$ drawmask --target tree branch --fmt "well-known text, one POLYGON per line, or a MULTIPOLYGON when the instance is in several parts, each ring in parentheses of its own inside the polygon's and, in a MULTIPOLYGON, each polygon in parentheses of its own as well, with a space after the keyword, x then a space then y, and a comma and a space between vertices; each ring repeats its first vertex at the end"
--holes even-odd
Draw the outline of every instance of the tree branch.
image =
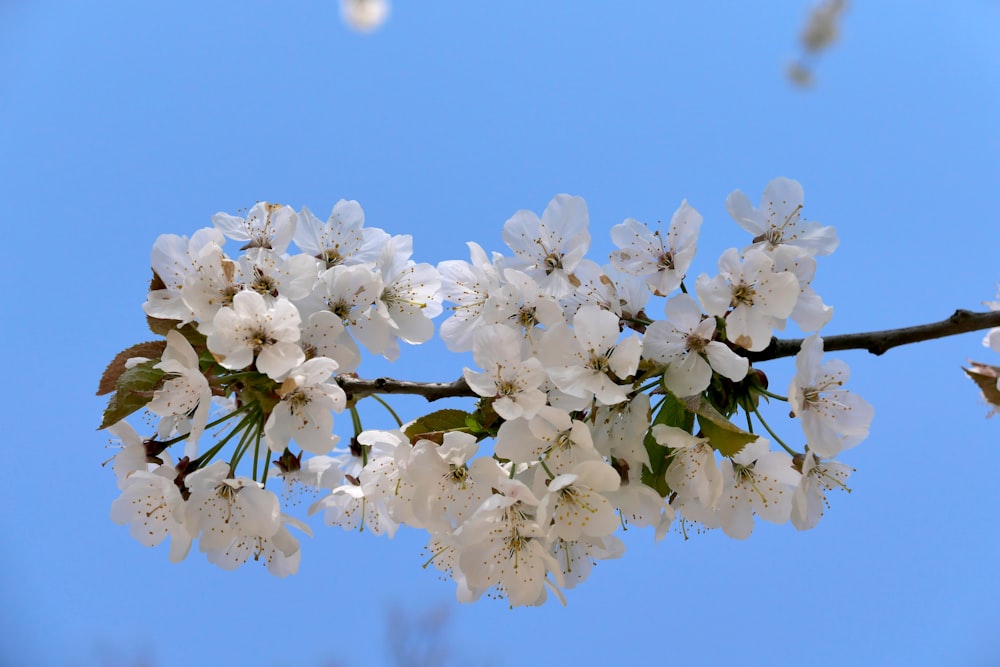
POLYGON ((463 377, 449 383, 427 383, 393 379, 384 377, 371 380, 360 379, 352 374, 338 376, 337 381, 347 394, 349 398, 359 399, 372 394, 405 394, 423 396, 428 402, 451 397, 479 397, 470 388, 463 377))
MULTIPOLYGON (((838 335, 824 337, 824 352, 856 349, 865 350, 875 355, 881 355, 893 347, 966 333, 1000 326, 1000 311, 974 312, 960 309, 955 311, 949 318, 933 323, 880 331, 838 335)), ((799 352, 803 339, 781 339, 773 338, 768 347, 758 352, 746 352, 740 353, 752 362, 769 360, 792 356, 799 352)))
MULTIPOLYGON (((949 318, 934 323, 880 331, 828 336, 824 338, 824 350, 828 352, 856 349, 865 350, 875 355, 881 355, 893 347, 996 327, 1000 327, 1000 311, 974 312, 966 310, 956 310, 949 318)), ((427 383, 393 379, 384 377, 371 380, 362 379, 352 374, 337 376, 337 381, 350 398, 358 399, 373 394, 404 394, 421 396, 430 401, 453 397, 478 397, 462 377, 452 382, 444 383, 427 383)), ((773 338, 768 347, 758 352, 741 351, 741 355, 753 362, 763 361, 794 356, 800 350, 803 339, 783 339, 773 338)))

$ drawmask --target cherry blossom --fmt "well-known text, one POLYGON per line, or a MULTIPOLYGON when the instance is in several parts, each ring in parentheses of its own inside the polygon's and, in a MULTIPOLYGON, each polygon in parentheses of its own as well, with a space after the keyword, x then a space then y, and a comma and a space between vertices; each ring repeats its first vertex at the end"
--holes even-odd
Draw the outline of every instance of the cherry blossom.
POLYGON ((858 444, 867 437, 874 412, 870 404, 857 395, 842 388, 849 377, 849 369, 846 363, 839 360, 822 361, 823 351, 823 340, 816 333, 804 340, 800 351, 796 356, 796 374, 789 387, 789 400, 793 413, 800 418, 809 449, 820 457, 831 457, 858 444))
POLYGON ((788 317, 794 309, 800 290, 797 278, 790 272, 775 272, 773 260, 761 250, 749 249, 741 260, 736 249, 728 249, 719 259, 720 275, 710 279, 705 273, 699 276, 696 283, 697 294, 708 315, 726 318, 726 337, 735 344, 752 351, 762 350, 769 344, 775 318, 782 319, 788 317))
POLYGON ((297 309, 287 299, 279 298, 270 308, 257 292, 245 291, 234 296, 232 307, 222 307, 214 318, 214 331, 208 336, 207 345, 221 365, 230 369, 242 369, 255 362, 257 369, 274 379, 279 379, 306 359, 297 343, 301 335, 300 326, 301 319, 297 309))
POLYGON ((733 191, 726 200, 727 209, 739 225, 754 236, 753 246, 770 251, 781 245, 790 245, 807 255, 827 255, 833 252, 839 243, 835 228, 803 220, 801 216, 804 198, 803 190, 799 182, 786 178, 777 178, 768 183, 762 196, 759 208, 754 208, 745 194, 738 190, 733 191))
POLYGON ((613 265, 624 273, 643 278, 654 294, 664 297, 678 287, 684 278, 696 251, 696 243, 703 217, 684 200, 673 215, 670 226, 665 235, 658 231, 652 232, 643 223, 631 218, 611 228, 611 238, 619 250, 612 252, 610 258, 613 265))
POLYGON ((666 365, 663 378, 665 387, 680 398, 699 394, 707 388, 714 371, 734 381, 742 380, 746 375, 749 365, 748 361, 734 352, 722 342, 714 340, 716 325, 715 318, 705 318, 695 299, 686 294, 679 294, 669 300, 665 307, 666 320, 654 322, 647 330, 644 340, 644 347, 647 357, 666 365))

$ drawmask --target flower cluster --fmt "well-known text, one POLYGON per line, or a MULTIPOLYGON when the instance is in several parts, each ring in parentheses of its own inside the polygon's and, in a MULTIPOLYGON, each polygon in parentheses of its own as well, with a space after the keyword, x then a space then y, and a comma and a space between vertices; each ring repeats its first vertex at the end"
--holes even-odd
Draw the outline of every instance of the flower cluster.
POLYGON ((412 262, 412 239, 365 227, 358 203, 340 201, 327 222, 280 205, 258 204, 244 218, 218 214, 212 227, 188 237, 160 236, 152 255, 154 279, 144 308, 153 329, 167 340, 130 347, 108 368, 101 389, 113 393, 104 423, 123 444, 113 466, 122 492, 111 514, 147 546, 171 537, 171 560, 182 559, 195 539, 213 563, 234 568, 253 556, 281 576, 297 569, 300 546, 287 527, 309 532, 306 525, 282 512, 278 495, 264 488, 271 454, 286 485, 305 485, 322 495, 309 509, 330 525, 392 536, 401 524, 427 531, 427 561, 456 581, 459 599, 469 601, 486 594, 505 597, 512 606, 538 604, 587 578, 594 561, 621 556, 625 548, 615 533, 624 526, 650 526, 661 539, 674 523, 716 528, 739 540, 752 534, 755 518, 809 530, 822 517, 829 490, 844 489, 852 469, 832 459, 867 437, 872 407, 845 388, 849 370, 842 361, 824 361, 821 330, 833 313, 811 287, 818 257, 835 251, 836 231, 803 218, 803 191, 797 182, 782 177, 769 183, 757 208, 738 190, 726 202, 730 214, 750 236, 748 245, 723 252, 716 273, 687 282, 703 217, 683 201, 664 231, 630 218, 610 229, 616 249, 604 267, 587 258, 591 239, 587 206, 582 198, 558 194, 541 215, 519 210, 502 227, 509 254, 489 253, 470 241, 470 260, 446 260, 434 266, 412 262), (391 430, 363 430, 355 404, 365 395, 347 395, 339 383, 358 369, 362 349, 396 360, 400 344, 428 341, 444 301, 451 308, 438 333, 452 352, 471 352, 476 367, 463 369, 464 394, 477 399, 474 410, 442 409, 391 430), (770 392, 767 375, 749 363, 790 320, 806 333, 786 397, 770 392), (786 443, 763 418, 761 402, 786 401, 802 435, 786 443), (122 418, 142 408, 160 418, 153 435, 143 440, 122 418), (339 448, 332 413, 350 411, 354 435, 339 448), (228 422, 228 432, 206 449, 199 442, 228 422), (224 253, 226 239, 244 244, 236 260, 224 253), (175 464, 166 449, 183 442, 183 456, 175 464), (745 429, 732 420, 745 412, 745 429))

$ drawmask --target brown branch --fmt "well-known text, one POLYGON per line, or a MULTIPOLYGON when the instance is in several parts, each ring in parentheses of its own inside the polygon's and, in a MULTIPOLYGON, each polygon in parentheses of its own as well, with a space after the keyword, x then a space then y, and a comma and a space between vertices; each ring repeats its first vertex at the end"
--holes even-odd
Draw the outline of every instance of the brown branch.
MULTIPOLYGON (((824 337, 824 352, 856 349, 865 350, 875 355, 880 355, 892 348, 908 344, 966 333, 1000 326, 1000 311, 974 312, 960 309, 955 311, 949 318, 934 323, 880 331, 838 335, 824 337)), ((781 339, 773 338, 768 347, 758 352, 743 352, 742 355, 754 362, 793 356, 799 352, 803 339, 781 339)))
POLYGON ((352 375, 342 375, 337 377, 337 381, 349 397, 357 399, 374 394, 405 394, 422 396, 428 401, 435 401, 443 398, 458 397, 479 397, 470 388, 463 377, 449 383, 426 383, 402 380, 383 377, 372 380, 365 380, 352 375))
MULTIPOLYGON (((828 352, 856 349, 865 350, 875 355, 881 355, 893 347, 996 327, 1000 327, 1000 311, 976 312, 965 310, 956 310, 949 318, 934 323, 880 331, 828 336, 824 338, 824 350, 828 352)), ((430 401, 453 397, 479 397, 471 389, 463 378, 447 383, 426 383, 393 379, 384 377, 371 380, 362 379, 351 374, 338 376, 337 381, 349 396, 356 399, 373 394, 404 394, 421 396, 430 401)), ((763 361, 794 356, 800 350, 803 339, 781 339, 773 338, 768 347, 758 352, 741 351, 741 355, 753 362, 763 361)))

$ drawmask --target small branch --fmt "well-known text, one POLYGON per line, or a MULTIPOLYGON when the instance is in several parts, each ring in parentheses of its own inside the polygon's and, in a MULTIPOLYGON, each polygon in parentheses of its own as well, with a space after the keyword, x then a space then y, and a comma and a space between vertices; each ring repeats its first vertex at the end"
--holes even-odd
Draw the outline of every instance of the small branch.
MULTIPOLYGON (((824 350, 828 352, 856 349, 865 350, 875 355, 880 355, 892 348, 908 344, 982 330, 1000 326, 1000 311, 976 312, 965 310, 956 310, 949 318, 935 323, 880 331, 828 336, 824 338, 824 350)), ((375 394, 404 394, 421 396, 430 401, 453 397, 478 397, 462 377, 450 383, 424 383, 383 377, 372 380, 361 379, 352 374, 337 376, 337 381, 349 396, 356 399, 375 394)), ((794 356, 799 352, 803 339, 781 339, 773 338, 768 347, 758 352, 740 351, 741 355, 753 362, 763 361, 794 356)))
POLYGON ((371 380, 362 379, 352 375, 342 375, 337 377, 337 381, 349 396, 356 399, 375 394, 405 394, 423 396, 428 402, 451 397, 479 397, 470 388, 463 377, 449 383, 425 383, 388 378, 384 377, 371 380))
MULTIPOLYGON (((856 349, 865 350, 875 355, 880 355, 892 348, 908 344, 966 333, 1000 326, 1000 311, 974 312, 966 310, 956 310, 949 318, 934 323, 880 331, 838 335, 824 337, 824 352, 856 349)), ((772 338, 770 345, 762 351, 740 353, 752 362, 763 361, 793 356, 799 352, 803 339, 782 339, 772 338)))

